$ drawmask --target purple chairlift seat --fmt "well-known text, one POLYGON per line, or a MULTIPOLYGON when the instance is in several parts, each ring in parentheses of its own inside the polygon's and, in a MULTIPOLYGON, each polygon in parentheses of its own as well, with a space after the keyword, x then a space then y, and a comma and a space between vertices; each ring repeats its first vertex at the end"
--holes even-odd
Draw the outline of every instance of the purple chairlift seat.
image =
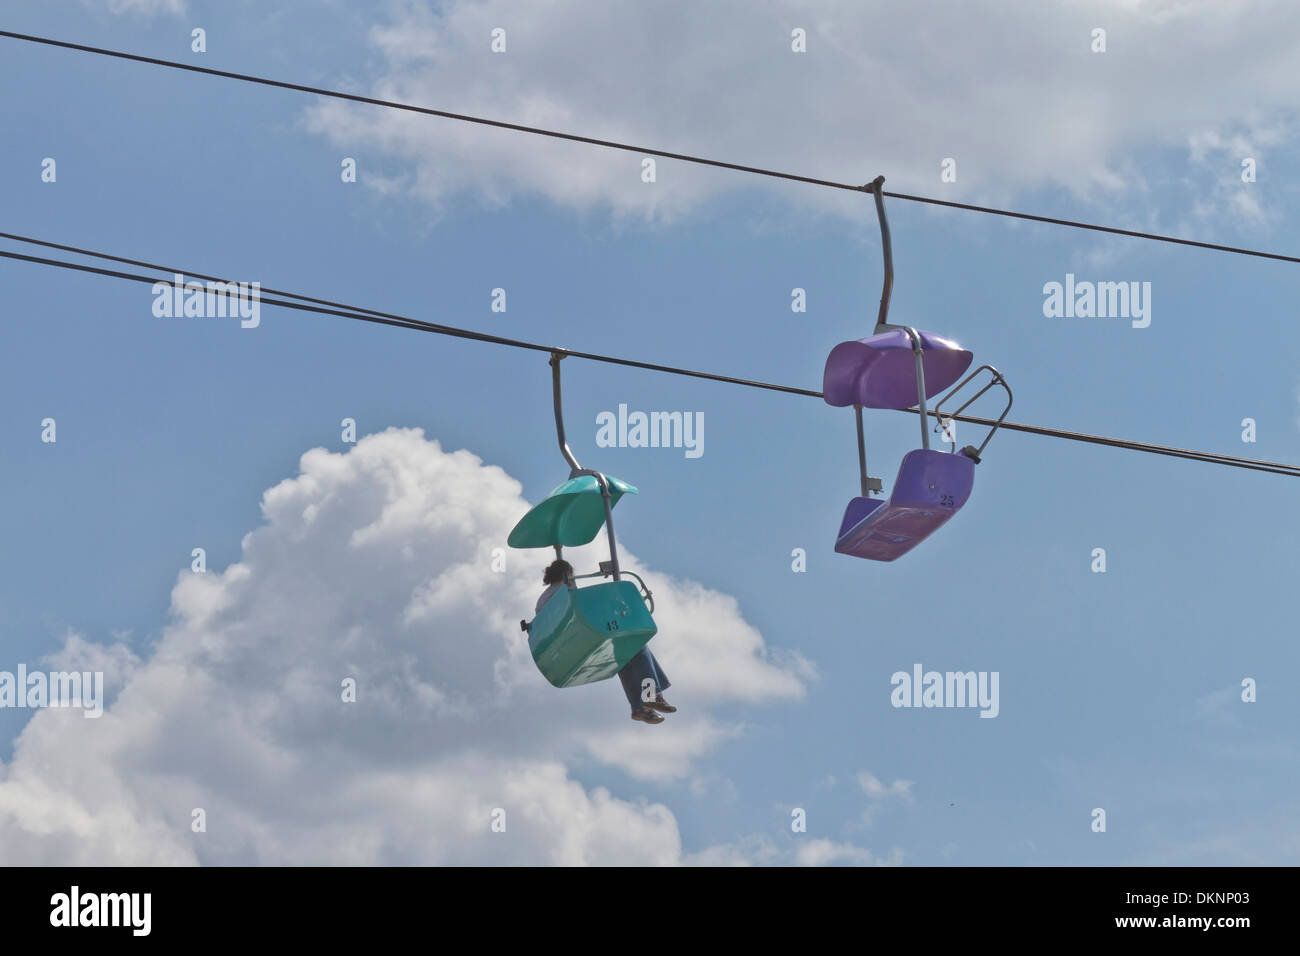
POLYGON ((948 521, 967 501, 972 491, 975 462, 962 452, 953 453, 927 449, 916 449, 904 456, 889 499, 856 497, 847 506, 834 549, 840 553, 881 561, 892 561, 909 551, 948 521))
MULTIPOLYGON (((917 369, 911 340, 904 328, 897 328, 862 339, 840 343, 831 351, 825 366, 823 382, 824 401, 835 407, 858 405, 869 408, 904 409, 916 406, 918 402, 917 369)), ((930 332, 918 331, 921 345, 926 398, 932 397, 956 382, 971 364, 973 355, 955 342, 930 332)))
POLYGON ((870 183, 881 230, 884 277, 876 334, 864 339, 842 342, 831 351, 824 368, 823 397, 827 404, 837 407, 855 406, 862 495, 850 500, 834 545, 837 552, 873 560, 892 561, 913 548, 945 523, 967 502, 973 488, 974 468, 990 438, 1011 407, 1011 391, 994 367, 983 365, 944 396, 934 410, 938 418, 938 408, 986 368, 994 379, 949 417, 955 417, 996 383, 1007 391, 1008 404, 981 444, 950 453, 930 449, 926 400, 952 386, 966 372, 974 356, 955 342, 932 333, 886 322, 893 284, 892 246, 883 200, 883 175, 870 183), (868 477, 862 416, 862 408, 918 409, 923 448, 909 452, 903 459, 889 499, 870 498, 870 492, 883 490, 879 478, 868 477))
MULTIPOLYGON (((948 521, 967 501, 973 488, 975 460, 962 452, 951 453, 929 449, 924 414, 921 421, 924 448, 913 450, 904 457, 891 493, 886 500, 866 495, 869 480, 877 491, 881 484, 863 473, 864 495, 852 499, 846 509, 835 545, 836 552, 881 561, 892 561, 911 550, 948 521)), ((867 338, 838 344, 827 358, 823 382, 824 399, 829 405, 905 409, 921 405, 921 392, 927 399, 947 389, 967 370, 974 356, 953 341, 928 332, 912 330, 920 344, 920 369, 909 329, 894 328, 867 338)))

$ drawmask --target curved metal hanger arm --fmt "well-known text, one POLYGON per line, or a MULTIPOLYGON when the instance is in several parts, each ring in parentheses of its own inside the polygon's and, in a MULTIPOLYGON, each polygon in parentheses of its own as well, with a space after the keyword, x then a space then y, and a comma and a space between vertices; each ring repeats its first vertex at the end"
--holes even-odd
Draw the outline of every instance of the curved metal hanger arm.
MULTIPOLYGON (((565 356, 562 351, 551 351, 550 363, 552 370, 553 402, 558 444, 562 454, 570 467, 570 479, 586 475, 594 477, 600 489, 603 501, 608 542, 609 542, 612 573, 614 580, 621 580, 617 552, 616 539, 612 517, 612 502, 608 481, 602 473, 589 469, 583 469, 567 444, 563 415, 560 363, 565 356)), ((561 556, 561 549, 557 544, 555 547, 557 558, 561 556)))
POLYGON ((883 185, 886 177, 881 175, 867 185, 873 194, 881 232, 883 263, 884 267, 882 292, 875 333, 879 333, 893 327, 886 322, 892 293, 894 276, 890 230, 884 207, 883 185))
POLYGON ((552 351, 549 363, 552 369, 553 397, 554 412, 558 441, 561 452, 571 469, 570 478, 575 477, 583 470, 567 444, 563 415, 560 363, 564 356, 562 352, 552 351))

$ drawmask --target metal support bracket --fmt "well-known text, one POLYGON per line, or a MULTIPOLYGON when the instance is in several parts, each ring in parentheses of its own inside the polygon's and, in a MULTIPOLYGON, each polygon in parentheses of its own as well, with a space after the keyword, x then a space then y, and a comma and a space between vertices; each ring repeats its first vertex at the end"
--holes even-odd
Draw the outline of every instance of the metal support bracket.
POLYGON ((881 493, 883 489, 882 479, 875 477, 869 477, 867 468, 862 410, 863 406, 854 404, 856 420, 861 491, 862 497, 868 497, 873 493, 881 493))

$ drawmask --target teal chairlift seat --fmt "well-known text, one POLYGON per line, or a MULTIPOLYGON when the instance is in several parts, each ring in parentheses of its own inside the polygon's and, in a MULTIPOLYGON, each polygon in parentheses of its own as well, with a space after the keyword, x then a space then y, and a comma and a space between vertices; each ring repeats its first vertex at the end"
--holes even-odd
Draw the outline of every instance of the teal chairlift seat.
POLYGON ((521 621, 521 628, 529 634, 529 648, 539 671, 555 687, 570 687, 614 677, 658 631, 652 617, 653 597, 639 576, 619 569, 611 509, 626 494, 637 494, 637 489, 623 480, 579 467, 565 441, 560 400, 559 362, 563 355, 557 352, 551 358, 557 427, 561 450, 571 467, 571 477, 522 517, 508 536, 509 547, 523 549, 554 547, 557 558, 562 557, 562 548, 589 544, 605 526, 610 546, 610 561, 601 563, 599 571, 574 578, 613 577, 611 581, 579 587, 562 587, 550 597, 531 622, 521 621), (622 578, 625 574, 636 579, 640 587, 622 578))

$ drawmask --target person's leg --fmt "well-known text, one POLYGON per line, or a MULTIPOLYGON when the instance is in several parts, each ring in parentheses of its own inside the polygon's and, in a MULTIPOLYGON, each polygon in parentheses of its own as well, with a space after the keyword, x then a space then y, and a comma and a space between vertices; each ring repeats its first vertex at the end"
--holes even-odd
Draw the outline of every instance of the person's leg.
POLYGON ((618 673, 619 677, 630 705, 634 712, 642 708, 644 704, 642 697, 642 683, 646 678, 655 679, 655 666, 649 652, 643 647, 618 673))
POLYGON ((662 670, 653 654, 647 647, 645 651, 650 661, 653 670, 653 674, 657 687, 657 693, 662 696, 662 692, 671 686, 671 684, 666 675, 662 670))
POLYGON ((671 685, 666 675, 662 670, 652 652, 645 650, 651 666, 654 681, 656 685, 654 696, 645 702, 645 706, 655 711, 663 713, 675 713, 678 709, 666 701, 662 692, 671 685))

